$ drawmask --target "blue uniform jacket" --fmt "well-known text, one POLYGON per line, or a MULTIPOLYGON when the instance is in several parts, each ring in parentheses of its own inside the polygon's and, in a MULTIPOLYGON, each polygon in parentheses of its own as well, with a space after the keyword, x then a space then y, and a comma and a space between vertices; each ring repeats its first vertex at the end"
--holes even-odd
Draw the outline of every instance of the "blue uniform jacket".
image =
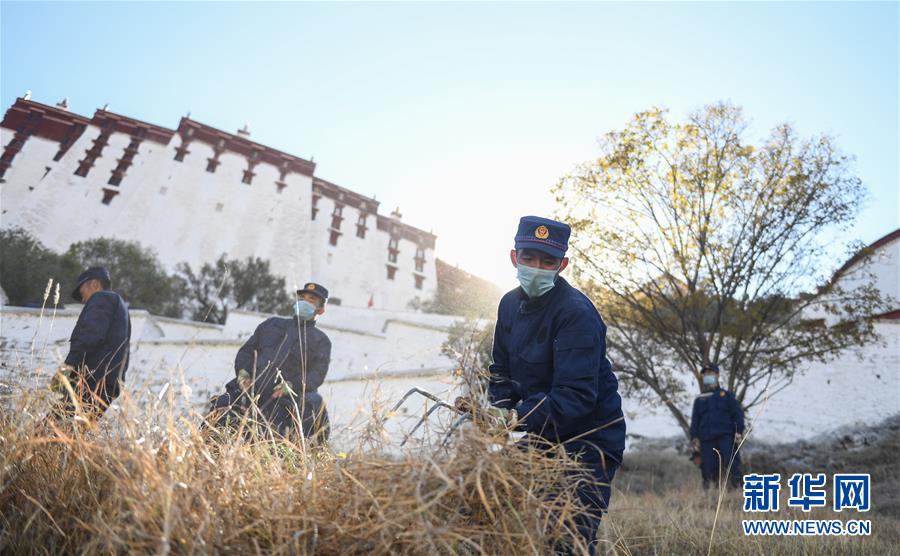
POLYGON ((725 435, 743 434, 745 429, 743 410, 735 397, 729 392, 717 386, 716 388, 697 397, 694 402, 690 428, 691 438, 698 438, 702 441, 709 440, 725 435))
POLYGON ((131 328, 130 317, 125 302, 117 293, 110 291, 99 291, 92 295, 82 309, 70 338, 70 350, 64 362, 77 368, 85 366, 90 370, 88 378, 92 386, 105 380, 107 389, 114 397, 118 392, 118 381, 124 381, 129 362, 131 328))
POLYGON ((552 442, 564 442, 577 438, 578 442, 593 444, 617 461, 621 461, 625 442, 625 426, 617 380, 606 356, 606 327, 592 302, 563 278, 558 276, 555 286, 540 298, 530 299, 520 287, 505 294, 500 303, 494 338, 489 392, 491 403, 502 408, 516 408, 527 432, 538 435, 552 442))
MULTIPOLYGON (((314 320, 304 322, 302 328, 296 318, 272 317, 261 323, 237 353, 234 366, 236 376, 242 368, 254 377, 254 394, 258 394, 263 402, 269 400, 275 386, 280 383, 278 375, 288 383, 293 391, 298 395, 315 392, 323 383, 329 368, 331 356, 331 342, 327 335, 316 327, 314 320)), ((233 391, 237 392, 237 378, 228 385, 233 391)))

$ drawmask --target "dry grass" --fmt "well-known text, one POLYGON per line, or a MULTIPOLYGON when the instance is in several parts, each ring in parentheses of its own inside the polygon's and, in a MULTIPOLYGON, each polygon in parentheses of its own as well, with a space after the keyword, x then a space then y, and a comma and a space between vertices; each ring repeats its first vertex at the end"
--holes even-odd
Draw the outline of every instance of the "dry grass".
MULTIPOLYGON (((867 519, 872 521, 872 535, 868 537, 770 537, 744 536, 741 523, 745 519, 764 519, 761 515, 746 514, 742 510, 743 499, 740 491, 703 491, 697 469, 682 456, 668 453, 638 453, 626 454, 626 468, 616 477, 611 510, 601 527, 602 542, 609 552, 617 554, 696 554, 751 555, 790 554, 842 555, 848 554, 869 555, 896 554, 900 541, 900 519, 878 510, 900 495, 873 482, 873 510, 863 514, 845 511, 837 515, 829 510, 814 510, 808 514, 786 507, 787 489, 783 484, 780 511, 770 515, 768 519, 867 519), (718 516, 716 509, 722 497, 718 516), (715 534, 711 533, 715 519, 715 534)), ((851 471, 865 472, 869 470, 857 467, 851 471)))
MULTIPOLYGON (((40 400, 18 395, 14 409, 7 402, 0 417, 0 553, 65 553, 482 554, 546 554, 567 542, 580 554, 584 548, 572 533, 571 518, 578 508, 566 475, 576 469, 570 460, 508 446, 470 429, 447 450, 421 448, 395 456, 371 440, 379 436, 369 431, 356 450, 346 454, 324 449, 303 451, 299 445, 267 438, 212 440, 197 430, 198 416, 178 417, 174 396, 141 409, 125 402, 123 412, 108 415, 98 428, 80 432, 43 425, 40 400)), ((743 536, 740 493, 730 492, 703 492, 696 469, 680 456, 654 453, 633 453, 615 479, 612 509, 601 525, 599 554, 890 554, 900 543, 900 523, 895 516, 877 513, 878 496, 889 496, 873 484, 876 510, 862 516, 842 514, 838 517, 872 519, 873 536, 862 538, 764 538, 743 536)), ((776 518, 835 518, 831 512, 781 512, 776 518)))
POLYGON ((303 452, 299 444, 262 438, 215 440, 203 436, 190 422, 163 415, 165 423, 116 415, 93 431, 64 430, 31 417, 33 410, 3 413, 0 426, 0 552, 31 553, 251 553, 322 554, 545 553, 556 543, 579 543, 571 532, 571 517, 578 508, 567 473, 576 470, 572 461, 511 447, 499 448, 491 438, 471 430, 449 451, 420 451, 399 457, 371 449, 336 455, 326 449, 303 452))

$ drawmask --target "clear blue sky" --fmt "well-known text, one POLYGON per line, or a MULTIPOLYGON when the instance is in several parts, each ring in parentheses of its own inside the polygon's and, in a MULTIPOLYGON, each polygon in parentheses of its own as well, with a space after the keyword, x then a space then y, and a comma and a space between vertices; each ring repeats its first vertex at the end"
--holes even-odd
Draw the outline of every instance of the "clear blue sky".
POLYGON ((53 104, 66 95, 73 111, 86 115, 108 102, 112 111, 173 128, 188 110, 194 119, 232 132, 248 121, 255 140, 304 157, 315 156, 319 176, 381 200, 383 213, 399 205, 407 222, 438 233, 438 256, 508 287, 516 283, 506 255, 520 214, 551 214, 554 204, 548 190, 564 172, 596 154, 596 139, 606 131, 621 127, 634 112, 659 104, 680 117, 700 105, 726 98, 744 107, 757 137, 782 120, 791 122, 804 134, 828 132, 844 150, 857 156, 856 170, 871 192, 854 233, 859 240, 872 241, 898 226, 898 3, 687 4, 249 4, 1 3, 0 93, 4 110, 28 89, 37 101, 53 104))

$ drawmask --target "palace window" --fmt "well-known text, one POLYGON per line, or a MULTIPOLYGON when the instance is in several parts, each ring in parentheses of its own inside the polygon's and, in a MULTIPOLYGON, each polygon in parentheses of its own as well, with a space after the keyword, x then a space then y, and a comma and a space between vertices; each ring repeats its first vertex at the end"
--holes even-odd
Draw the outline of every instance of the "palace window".
POLYGON ((417 272, 424 272, 425 254, 425 250, 421 247, 417 247, 415 258, 415 268, 417 272))
POLYGON ((103 189, 103 195, 102 204, 109 205, 114 197, 120 192, 108 189, 103 189))
POLYGON ((80 161, 80 163, 74 174, 74 175, 82 177, 86 177, 92 165, 90 161, 86 160, 80 161))
POLYGON ((311 219, 315 221, 317 214, 319 210, 317 206, 319 201, 321 197, 317 195, 313 195, 312 198, 312 208, 311 219))
POLYGON ((360 238, 365 238, 366 233, 367 229, 366 223, 367 217, 366 213, 361 212, 358 219, 357 224, 357 230, 356 235, 360 238))
POLYGON ((332 214, 332 218, 331 227, 336 230, 340 229, 343 218, 342 214, 344 206, 340 204, 336 203, 332 214))
POLYGON ((339 236, 341 235, 341 233, 335 230, 331 230, 330 232, 330 236, 329 241, 330 245, 335 246, 337 245, 339 236))
MULTIPOLYGON (((73 174, 82 177, 86 177, 95 162, 102 154, 103 149, 107 145, 111 131, 108 129, 104 129, 98 137, 94 139, 92 148, 87 151, 84 159, 80 161, 78 169, 73 174)), ((103 127, 108 128, 110 124, 108 121, 103 127)))
POLYGON ((415 284, 415 288, 420 290, 424 287, 423 286, 424 277, 420 275, 416 274, 414 274, 415 284))
POLYGON ((397 263, 397 257, 399 253, 398 244, 398 238, 391 238, 389 242, 388 251, 388 258, 389 262, 393 263, 397 263))
POLYGON ((214 158, 209 158, 208 161, 207 168, 206 166, 206 171, 211 173, 215 173, 217 166, 219 165, 219 161, 214 158))
POLYGON ((182 162, 187 154, 191 151, 188 150, 188 142, 183 142, 180 146, 176 148, 176 152, 174 158, 175 161, 182 162))
POLYGON ((139 147, 142 141, 140 137, 134 136, 132 139, 128 147, 125 148, 123 156, 118 162, 117 167, 112 171, 111 176, 107 183, 110 185, 119 186, 128 168, 132 165, 134 157, 138 152, 139 147))
POLYGON ((396 279, 395 278, 397 267, 390 265, 386 265, 387 269, 387 279, 392 280, 396 279))
POLYGON ((255 175, 255 173, 248 169, 243 171, 242 183, 247 184, 252 184, 252 180, 255 175))

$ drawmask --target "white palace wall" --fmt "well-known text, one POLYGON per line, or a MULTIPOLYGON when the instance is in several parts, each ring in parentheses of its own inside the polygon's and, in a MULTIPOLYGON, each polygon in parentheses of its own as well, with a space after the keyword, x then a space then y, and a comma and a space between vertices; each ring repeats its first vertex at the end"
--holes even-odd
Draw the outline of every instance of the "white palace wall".
POLYGON ((224 254, 236 259, 254 256, 269 260, 274 273, 284 276, 289 288, 311 280, 323 283, 343 305, 366 307, 371 299, 374 308, 405 310, 411 300, 432 298, 436 290, 433 235, 405 224, 398 218, 379 215, 377 201, 313 177, 314 164, 253 142, 245 136, 226 133, 184 118, 177 130, 169 130, 99 110, 91 120, 21 98, 8 110, 0 131, 5 167, 0 192, 3 228, 21 226, 54 251, 64 251, 74 242, 104 237, 135 241, 154 249, 168 271, 184 260, 195 268, 224 254), (387 279, 388 244, 392 236, 398 240, 399 252, 395 279, 387 279), (330 245, 332 213, 336 204, 345 205, 337 246, 330 245), (118 185, 108 183, 134 143, 138 146, 118 185), (417 288, 414 275, 417 246, 425 251, 421 289, 417 288), (80 124, 84 129, 58 161, 53 161, 69 133, 80 124), (360 208, 365 206, 367 230, 364 239, 355 234, 360 208), (94 157, 85 177, 75 174, 84 161, 94 157), (314 188, 319 199, 317 219, 311 219, 314 188), (254 172, 249 184, 242 181, 247 170, 254 172), (207 167, 210 158, 217 162, 212 173, 207 167), (17 148, 14 137, 25 138, 17 148))
MULTIPOLYGON (((415 289, 415 259, 417 244, 398 236, 398 251, 395 276, 392 280, 387 277, 388 251, 391 235, 378 229, 377 218, 373 214, 367 217, 367 230, 364 238, 357 237, 357 223, 361 210, 344 205, 342 222, 337 246, 330 245, 329 240, 333 213, 338 201, 323 197, 316 205, 319 209, 316 219, 312 221, 312 236, 316 238, 312 245, 311 255, 313 280, 319 278, 344 305, 365 307, 371 297, 375 307, 399 310, 406 309, 411 298, 430 299, 436 294, 437 282, 433 250, 426 248, 424 270, 420 273, 424 278, 421 290, 415 289)), ((388 225, 397 221, 391 217, 388 225)))

